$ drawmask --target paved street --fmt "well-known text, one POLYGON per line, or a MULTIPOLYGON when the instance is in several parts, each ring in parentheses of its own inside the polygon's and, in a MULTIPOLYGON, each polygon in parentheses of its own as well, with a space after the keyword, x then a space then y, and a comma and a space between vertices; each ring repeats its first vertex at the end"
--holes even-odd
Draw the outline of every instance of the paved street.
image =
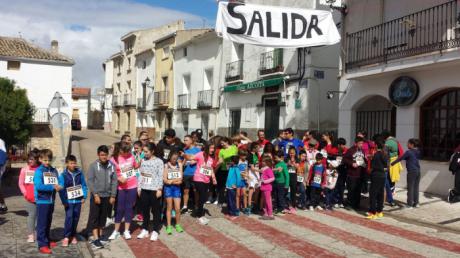
MULTIPOLYGON (((106 248, 93 252, 88 250, 89 245, 83 241, 77 246, 66 248, 59 247, 54 250, 53 257, 83 257, 88 254, 97 257, 230 257, 240 256, 263 257, 302 257, 311 256, 334 257, 460 257, 460 230, 459 223, 460 205, 449 205, 438 197, 422 197, 421 208, 408 211, 396 207, 389 209, 385 217, 377 221, 368 221, 360 214, 342 209, 331 212, 312 212, 300 211, 295 215, 286 215, 273 221, 260 221, 257 216, 242 216, 233 221, 227 220, 215 205, 206 205, 211 214, 209 226, 203 226, 187 215, 183 221, 185 232, 181 234, 175 233, 171 236, 166 235, 163 228, 160 234, 160 241, 152 243, 149 239, 138 240, 134 238, 139 232, 138 227, 133 233, 133 239, 127 241, 121 238, 113 242, 106 248)), ((6 215, 1 215, 0 234, 0 257, 39 257, 34 244, 25 244, 25 224, 26 216, 23 199, 19 196, 15 176, 11 175, 4 181, 8 195, 6 200, 10 210, 6 215)), ((99 131, 83 131, 74 133, 73 153, 81 157, 82 165, 85 170, 95 158, 95 149, 101 144, 109 144, 117 140, 99 131)), ((53 220, 52 235, 55 239, 61 239, 63 223, 63 210, 58 200, 53 220)), ((84 206, 78 230, 82 230, 86 225, 88 207, 84 206)), ((396 197, 404 200, 404 193, 401 189, 396 197)), ((112 227, 106 231, 110 233, 112 227)))

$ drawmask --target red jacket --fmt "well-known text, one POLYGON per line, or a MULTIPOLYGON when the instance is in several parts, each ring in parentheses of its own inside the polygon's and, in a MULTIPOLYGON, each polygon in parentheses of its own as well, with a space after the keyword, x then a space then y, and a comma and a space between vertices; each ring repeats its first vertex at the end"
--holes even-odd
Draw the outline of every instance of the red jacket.
MULTIPOLYGON (((321 187, 323 188, 325 187, 327 183, 327 179, 326 166, 324 164, 324 160, 322 163, 324 170, 322 174, 322 178, 321 187)), ((311 165, 309 171, 307 180, 307 184, 310 185, 313 179, 313 171, 314 165, 311 165)))

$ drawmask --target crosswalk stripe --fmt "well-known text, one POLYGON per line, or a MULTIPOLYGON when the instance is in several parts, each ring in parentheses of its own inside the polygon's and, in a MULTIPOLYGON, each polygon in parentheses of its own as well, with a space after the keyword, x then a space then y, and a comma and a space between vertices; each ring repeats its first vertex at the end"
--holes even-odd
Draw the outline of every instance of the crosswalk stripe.
POLYGON ((138 258, 151 258, 155 257, 164 258, 170 258, 177 257, 175 253, 170 250, 162 241, 152 241, 148 238, 142 239, 135 239, 140 232, 139 228, 133 232, 131 240, 126 240, 126 242, 134 254, 138 258))
POLYGON ((211 227, 198 224, 195 220, 191 219, 184 218, 183 222, 185 230, 194 238, 212 251, 216 253, 221 257, 261 257, 255 253, 244 246, 229 238, 211 227))
POLYGON ((322 223, 318 221, 313 220, 305 216, 293 215, 292 214, 281 218, 294 223, 302 227, 310 229, 319 233, 327 234, 332 237, 336 239, 340 240, 344 242, 383 256, 388 257, 424 257, 420 255, 392 246, 363 237, 322 223))
POLYGON ((212 227, 221 232, 232 239, 245 246, 259 255, 263 257, 271 257, 275 258, 282 257, 288 257, 292 258, 299 257, 298 255, 283 248, 274 244, 266 239, 262 238, 251 232, 252 228, 243 228, 238 226, 223 218, 213 218, 208 225, 212 227))
POLYGON ((369 221, 356 216, 339 211, 335 212, 325 212, 324 214, 351 222, 360 225, 380 231, 382 231, 394 235, 403 237, 417 242, 436 247, 460 254, 460 244, 450 241, 442 239, 431 237, 417 232, 411 231, 404 229, 391 225, 375 221, 369 221))
POLYGON ((343 257, 320 247, 311 244, 301 239, 294 237, 289 234, 283 232, 272 227, 266 225, 254 219, 249 218, 241 216, 231 222, 235 223, 241 227, 250 229, 253 233, 273 242, 278 245, 302 256, 329 257, 343 257))

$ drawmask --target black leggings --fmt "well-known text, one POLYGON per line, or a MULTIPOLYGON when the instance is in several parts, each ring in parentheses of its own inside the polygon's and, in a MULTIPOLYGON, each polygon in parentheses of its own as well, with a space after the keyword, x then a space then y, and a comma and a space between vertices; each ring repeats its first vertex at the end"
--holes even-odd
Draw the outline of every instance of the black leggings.
POLYGON ((228 171, 219 169, 216 174, 217 188, 218 201, 221 205, 222 204, 226 201, 225 196, 226 183, 228 175, 228 171))
POLYGON ((208 191, 209 185, 208 183, 200 182, 194 182, 195 188, 198 195, 198 204, 197 211, 196 213, 197 217, 201 217, 205 215, 204 212, 204 205, 208 197, 208 191))
POLYGON ((161 206, 160 204, 161 198, 157 198, 156 195, 157 191, 146 190, 142 189, 140 199, 140 207, 142 207, 142 211, 143 219, 142 228, 149 231, 150 211, 153 216, 153 231, 159 232, 161 225, 161 216, 160 218, 161 210, 161 206))
POLYGON ((290 181, 289 185, 290 189, 290 199, 291 205, 294 209, 296 207, 296 203, 297 185, 297 174, 293 173, 289 173, 290 177, 290 181))

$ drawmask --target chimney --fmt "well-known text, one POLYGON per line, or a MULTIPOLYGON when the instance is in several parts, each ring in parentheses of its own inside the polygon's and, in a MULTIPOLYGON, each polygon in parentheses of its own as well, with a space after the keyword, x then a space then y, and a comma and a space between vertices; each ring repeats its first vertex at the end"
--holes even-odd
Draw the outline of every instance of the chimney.
POLYGON ((59 44, 57 40, 52 40, 51 43, 51 52, 55 54, 58 54, 59 52, 59 44))

